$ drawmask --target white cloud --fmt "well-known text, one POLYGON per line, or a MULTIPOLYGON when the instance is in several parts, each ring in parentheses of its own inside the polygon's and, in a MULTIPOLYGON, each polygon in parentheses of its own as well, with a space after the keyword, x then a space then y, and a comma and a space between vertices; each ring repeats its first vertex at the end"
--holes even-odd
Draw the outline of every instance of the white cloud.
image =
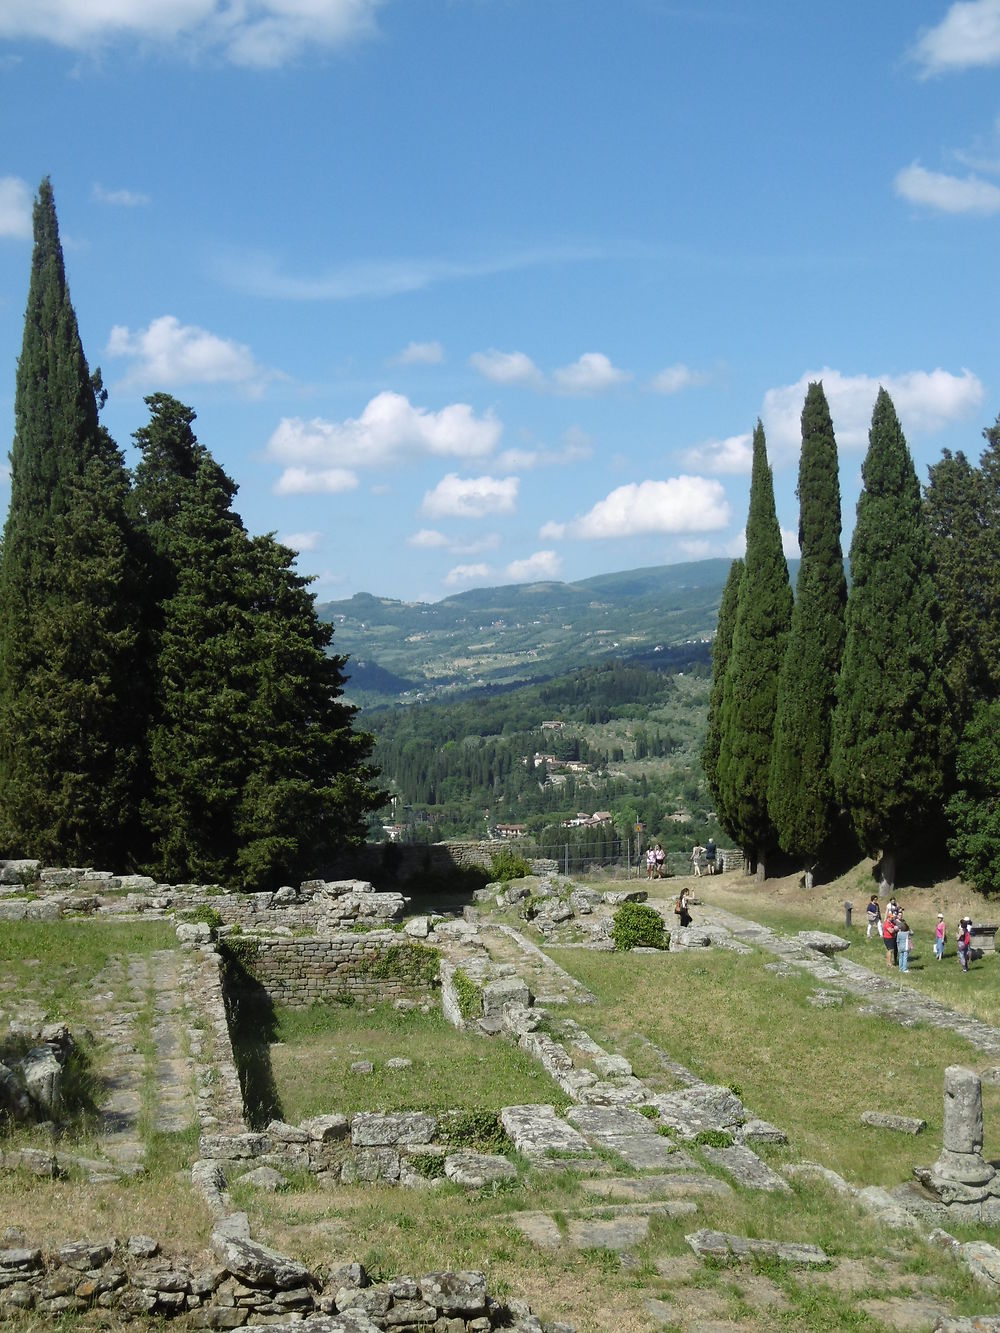
POLYGON ((504 471, 532 470, 539 467, 550 466, 567 466, 591 457, 593 453, 593 447, 585 433, 575 428, 572 428, 565 433, 563 445, 559 448, 521 449, 513 448, 502 452, 497 458, 497 466, 504 471))
POLYGON ((235 383, 254 391, 272 374, 257 364, 248 346, 218 336, 196 326, 182 325, 175 316, 161 316, 151 322, 147 329, 133 332, 119 324, 112 328, 105 355, 129 359, 133 363, 125 381, 130 384, 154 383, 159 387, 187 383, 235 383))
POLYGON ((339 468, 322 469, 295 467, 290 467, 285 469, 273 487, 274 493, 283 495, 294 494, 327 493, 339 493, 358 488, 358 478, 350 470, 339 468))
POLYGON ((92 198, 97 202, 117 207, 133 208, 147 206, 151 202, 149 194, 122 188, 113 190, 106 189, 96 182, 92 188, 92 198))
POLYGON ((1000 0, 956 0, 949 8, 944 18, 938 25, 922 32, 910 54, 921 67, 921 73, 926 77, 937 74, 1000 64, 1000 0))
POLYGON ((430 529, 422 529, 407 538, 407 544, 418 549, 431 549, 447 547, 450 541, 443 533, 430 529))
POLYGON ((701 477, 683 475, 663 481, 649 480, 618 487, 586 514, 567 523, 550 522, 544 525, 539 535, 543 538, 620 539, 624 537, 659 533, 668 534, 714 531, 725 527, 731 519, 730 507, 721 482, 701 477))
POLYGON ((765 395, 762 416, 767 436, 769 460, 773 465, 789 464, 797 460, 801 444, 801 413, 809 382, 822 381, 834 425, 838 447, 866 448, 873 409, 880 385, 890 394, 905 432, 931 433, 954 421, 962 419, 981 406, 986 392, 977 376, 965 368, 958 376, 939 368, 930 372, 916 371, 879 377, 865 375, 845 376, 838 371, 828 368, 804 373, 795 384, 769 389, 765 395))
POLYGON ((32 235, 32 194, 27 184, 21 179, 11 176, 0 177, 0 237, 8 237, 16 239, 30 239, 32 235))
POLYGON ((659 372, 650 383, 650 387, 654 392, 671 395, 689 387, 704 385, 708 380, 708 376, 703 372, 694 371, 684 364, 678 363, 659 372))
POLYGON ((316 549, 322 539, 323 535, 320 531, 311 531, 309 532, 290 533, 280 535, 279 539, 282 544, 299 552, 312 551, 316 549))
POLYGON ((394 363, 400 365, 431 365, 443 363, 445 358, 443 346, 439 341, 429 341, 421 342, 411 341, 394 359, 394 363))
POLYGON ((507 576, 517 582, 533 582, 537 580, 549 580, 557 578, 562 568, 562 561, 558 554, 551 550, 541 550, 524 559, 512 561, 506 567, 507 576))
POLYGON ((1000 187, 973 174, 962 178, 942 173, 929 171, 915 163, 898 172, 893 184, 897 194, 910 202, 949 214, 966 214, 991 215, 1000 212, 1000 187))
POLYGON ((448 586, 455 586, 483 581, 489 578, 491 573, 490 566, 484 563, 458 565, 451 569, 445 577, 443 582, 448 586))
POLYGON ((324 478, 342 476, 344 469, 382 468, 429 456, 475 458, 491 453, 502 431, 502 424, 490 413, 478 418, 467 404, 451 404, 436 412, 413 406, 405 396, 387 390, 369 401, 360 417, 334 423, 318 418, 307 421, 297 418, 283 418, 267 443, 267 455, 287 467, 275 488, 280 492, 345 488, 324 483, 324 478), (313 473, 317 474, 315 487, 306 484, 313 473))
POLYGON ((374 31, 376 12, 383 0, 254 0, 254 4, 230 3, 226 0, 31 0, 0 0, 0 37, 40 39, 73 49, 95 48, 121 38, 141 41, 174 42, 191 52, 216 53, 235 64, 261 68, 278 66, 313 48, 333 48, 374 31))
POLYGON ((797 530, 782 528, 780 530, 783 552, 787 558, 796 559, 800 556, 800 551, 797 530))
POLYGON ((752 468, 752 434, 746 433, 728 437, 722 440, 709 440, 685 450, 681 455, 685 465, 698 471, 704 471, 716 475, 749 475, 752 468))
POLYGON ((488 476, 463 479, 453 472, 443 478, 434 489, 425 494, 422 505, 423 511, 432 517, 450 516, 468 518, 479 518, 491 513, 510 513, 514 512, 520 481, 516 476, 499 479, 488 476))
POLYGON ((544 384, 544 376, 528 355, 520 351, 506 352, 491 349, 485 353, 475 353, 469 357, 469 364, 492 382, 505 385, 513 384, 541 388, 544 384))
POLYGON ((581 355, 576 362, 553 372, 553 379, 559 391, 569 394, 589 394, 605 391, 631 379, 630 373, 616 368, 605 354, 597 352, 589 352, 581 355))

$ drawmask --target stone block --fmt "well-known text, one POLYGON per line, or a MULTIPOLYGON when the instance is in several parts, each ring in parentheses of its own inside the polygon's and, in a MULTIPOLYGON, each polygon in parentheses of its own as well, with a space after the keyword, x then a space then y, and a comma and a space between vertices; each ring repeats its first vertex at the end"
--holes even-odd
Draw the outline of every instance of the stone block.
POLYGON ((351 1129, 351 1142, 356 1147, 369 1147, 424 1144, 432 1143, 438 1128, 437 1117, 420 1112, 366 1113, 359 1112, 353 1117, 351 1129))

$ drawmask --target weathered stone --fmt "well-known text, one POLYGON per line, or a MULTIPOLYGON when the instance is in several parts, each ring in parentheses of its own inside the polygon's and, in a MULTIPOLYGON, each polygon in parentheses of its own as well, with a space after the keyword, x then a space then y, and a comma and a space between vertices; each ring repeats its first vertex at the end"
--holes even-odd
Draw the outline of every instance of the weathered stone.
POLYGON ((374 1147, 431 1143, 439 1127, 436 1117, 421 1112, 398 1112, 394 1113, 357 1113, 353 1118, 351 1126, 351 1141, 355 1147, 374 1147))
POLYGON ((217 1330, 233 1329, 242 1327, 246 1324, 248 1317, 248 1310, 234 1307, 222 1307, 213 1305, 203 1307, 193 1312, 190 1318, 190 1327, 217 1330))
POLYGON ((477 1271, 452 1271, 426 1274, 417 1279, 423 1301, 434 1306, 441 1315, 475 1317, 485 1313, 487 1305, 485 1274, 477 1271))
POLYGON ((251 1287, 284 1289, 301 1286, 319 1286, 318 1282, 305 1266, 253 1241, 223 1235, 217 1227, 212 1236, 212 1249, 232 1275, 251 1287))
POLYGON ((866 1111, 860 1116, 862 1123, 877 1128, 913 1135, 921 1134, 926 1128, 926 1120, 874 1111, 866 1111))
POLYGON ((62 1105, 62 1066, 52 1046, 46 1045, 33 1048, 20 1061, 21 1073, 27 1093, 45 1118, 58 1119, 62 1105))
POLYGON ((296 1144, 306 1144, 310 1139, 310 1133, 306 1128, 293 1126, 282 1121, 273 1120, 268 1123, 265 1131, 268 1137, 276 1143, 296 1144))
POLYGON ((0 1270, 15 1273, 30 1273, 39 1271, 43 1267, 41 1250, 37 1248, 20 1247, 0 1250, 0 1270))
POLYGON ((685 1239, 694 1252, 701 1257, 725 1258, 734 1257, 740 1259, 756 1255, 766 1255, 795 1266, 814 1266, 829 1263, 829 1258, 821 1248, 813 1244, 780 1242, 739 1236, 706 1229, 686 1235, 685 1239))
POLYGON ((81 1271, 98 1268, 110 1259, 115 1247, 115 1243, 113 1239, 109 1242, 95 1243, 84 1241, 61 1245, 56 1252, 59 1261, 65 1267, 81 1271))
POLYGON ((510 1006, 530 1007, 534 999, 526 984, 519 977, 505 977, 487 983, 483 988, 482 997, 482 1012, 484 1018, 499 1016, 510 1006))
POLYGON ((345 1163, 342 1173, 342 1179, 347 1183, 353 1180, 374 1181, 395 1181, 399 1179, 401 1166, 399 1152, 395 1149, 387 1147, 357 1148, 353 1163, 345 1163))
POLYGON ((613 890, 605 891, 602 895, 603 902, 610 906, 618 906, 625 902, 646 903, 648 896, 647 891, 639 889, 633 890, 613 890))
POLYGON ((348 1138, 350 1131, 350 1125, 346 1116, 334 1114, 316 1116, 302 1122, 302 1129, 306 1131, 313 1141, 325 1143, 348 1138))
POLYGON ((354 1061, 350 1066, 350 1072, 360 1074, 372 1074, 374 1071, 373 1061, 365 1060, 354 1061))
POLYGON ((147 1259, 156 1255, 159 1250, 159 1243, 153 1238, 146 1235, 137 1234, 128 1237, 126 1244, 126 1249, 134 1258, 147 1259))
POLYGON ((723 1148, 702 1147, 702 1152, 710 1163, 723 1169, 740 1185, 747 1188, 776 1193, 790 1193, 791 1189, 786 1180, 777 1174, 746 1146, 735 1145, 723 1148))
POLYGON ((355 1287, 344 1287, 337 1291, 336 1304, 339 1312, 351 1309, 361 1310, 371 1317, 380 1318, 386 1314, 392 1302, 392 1296, 382 1285, 361 1288, 355 1287))
POLYGON ((202 1158, 232 1161, 256 1158, 270 1152, 272 1147, 271 1141, 266 1135, 253 1133, 239 1133, 219 1135, 203 1135, 199 1142, 199 1151, 202 1158))
POLYGON ((995 1291, 1000 1284, 1000 1250, 985 1242, 971 1242, 962 1246, 962 1258, 971 1273, 979 1282, 995 1291))
POLYGON ((430 918, 424 914, 413 918, 405 922, 403 929, 405 934, 413 938, 420 939, 426 939, 430 933, 430 918))
POLYGON ((212 939, 212 927, 204 922, 180 923, 176 928, 176 937, 181 944, 196 945, 207 943, 212 939))
POLYGON ((386 1068, 391 1070, 398 1071, 412 1067, 412 1060, 406 1057, 393 1057, 386 1061, 386 1068))
POLYGON ((277 1192, 288 1187, 289 1181, 281 1172, 269 1166, 261 1166, 238 1177, 240 1182, 253 1188, 266 1192, 277 1192))
POLYGON ((752 1118, 743 1125, 739 1132, 740 1138, 745 1142, 754 1142, 784 1144, 788 1142, 787 1136, 784 1131, 769 1122, 760 1119, 752 1118))
POLYGON ((948 1066, 944 1072, 944 1110, 943 1147, 953 1153, 981 1155, 983 1143, 983 1127, 981 1081, 979 1075, 973 1071, 959 1066, 948 1066))
POLYGON ((533 1160, 543 1159, 554 1154, 571 1154, 575 1156, 589 1156, 592 1151, 581 1134, 564 1120, 558 1117, 552 1105, 507 1106, 501 1110, 501 1123, 519 1151, 533 1160))
POLYGON ((448 1155, 444 1161, 444 1173, 447 1178, 466 1187, 477 1188, 499 1180, 516 1178, 516 1168, 505 1156, 470 1152, 461 1152, 448 1155))
POLYGON ((832 933, 815 930, 799 931, 797 937, 803 946, 829 956, 848 950, 850 946, 850 942, 832 933))

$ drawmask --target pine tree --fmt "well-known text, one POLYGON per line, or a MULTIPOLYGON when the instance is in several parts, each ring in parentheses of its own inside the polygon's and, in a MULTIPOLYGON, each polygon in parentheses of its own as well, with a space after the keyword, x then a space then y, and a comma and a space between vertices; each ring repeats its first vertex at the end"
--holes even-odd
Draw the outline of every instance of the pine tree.
POLYGON ((851 585, 846 609, 846 637, 833 727, 833 768, 836 787, 865 854, 882 856, 882 881, 892 888, 898 854, 939 819, 944 790, 944 773, 953 745, 944 679, 940 666, 943 632, 933 582, 930 542, 915 471, 892 401, 884 389, 880 389, 873 413, 868 450, 862 469, 863 485, 850 552, 851 585))
POLYGON ((722 594, 715 636, 712 647, 713 672, 708 711, 707 733, 701 756, 703 770, 719 821, 725 826, 726 822, 719 779, 719 763, 723 705, 727 669, 732 643, 739 589, 744 569, 743 558, 733 560, 722 594))
POLYGON ((759 420, 753 436, 753 460, 744 570, 740 586, 723 698, 718 775, 724 826, 740 842, 748 863, 755 864, 758 880, 765 877, 767 855, 777 841, 767 808, 768 781, 777 699, 777 682, 791 618, 792 596, 775 508, 772 475, 767 459, 764 429, 759 420))
POLYGON ((34 247, 21 357, 18 364, 15 400, 15 432, 11 455, 11 497, 0 559, 0 839, 8 852, 71 863, 128 864, 136 835, 133 798, 138 724, 134 691, 138 581, 125 503, 127 484, 122 455, 98 420, 99 375, 89 373, 66 280, 52 190, 48 179, 42 181, 34 211, 34 247))
POLYGON ((778 681, 776 721, 768 789, 768 807, 783 851, 804 859, 809 887, 812 869, 832 834, 836 807, 830 760, 830 732, 845 632, 846 582, 840 538, 841 517, 837 451, 832 421, 821 383, 809 384, 802 415, 802 447, 798 480, 800 562, 790 631, 778 681))

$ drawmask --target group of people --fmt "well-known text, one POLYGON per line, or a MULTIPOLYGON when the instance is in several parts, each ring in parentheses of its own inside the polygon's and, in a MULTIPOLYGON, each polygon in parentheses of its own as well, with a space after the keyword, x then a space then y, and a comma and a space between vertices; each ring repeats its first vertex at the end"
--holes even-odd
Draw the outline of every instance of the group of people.
POLYGON ((666 855, 660 844, 648 847, 646 853, 646 872, 648 880, 664 877, 666 868, 666 855))
POLYGON ((700 877, 702 873, 702 861, 704 861, 706 873, 715 874, 717 867, 717 849, 714 839, 710 838, 705 845, 697 844, 693 847, 691 857, 694 874, 700 877))
MULTIPOLYGON (((878 895, 873 893, 866 910, 867 920, 866 939, 876 933, 881 937, 886 949, 887 967, 897 967, 900 972, 909 971, 909 956, 912 945, 913 933, 894 897, 890 899, 883 919, 878 895)), ((959 922, 957 937, 957 954, 963 971, 968 972, 971 952, 971 918, 965 915, 959 922)), ((942 961, 947 934, 944 914, 939 912, 935 929, 934 956, 936 961, 942 961)))

